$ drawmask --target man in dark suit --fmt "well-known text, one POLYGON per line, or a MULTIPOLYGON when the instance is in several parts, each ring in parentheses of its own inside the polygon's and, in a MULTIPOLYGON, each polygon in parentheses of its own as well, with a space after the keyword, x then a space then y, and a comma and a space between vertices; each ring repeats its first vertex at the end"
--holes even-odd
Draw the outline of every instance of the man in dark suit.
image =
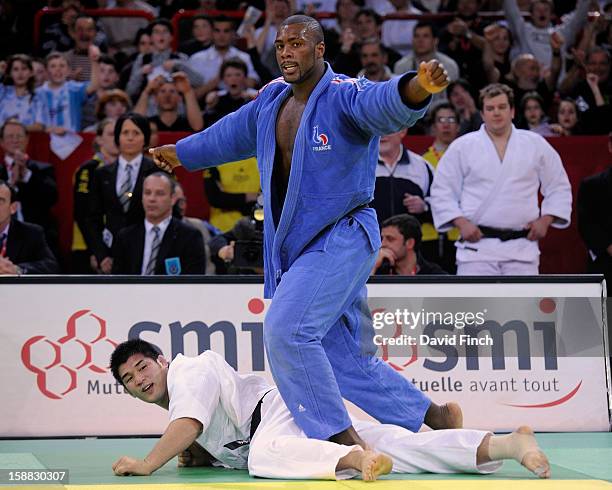
MULTIPOLYGON (((611 164, 607 169, 600 173, 591 176, 584 179, 579 188, 577 199, 578 227, 581 235, 589 250, 590 258, 589 273, 603 273, 606 279, 608 296, 612 296, 612 168, 611 164)), ((612 155, 612 133, 610 133, 608 143, 609 151, 612 155)))
POLYGON ((162 172, 157 172, 144 179, 142 202, 146 217, 139 223, 125 228, 118 233, 113 250, 113 274, 157 275, 205 274, 206 266, 206 255, 202 235, 197 229, 172 216, 172 208, 176 201, 175 182, 171 177, 162 172))
POLYGON ((43 227, 48 241, 53 247, 57 247, 57 225, 50 212, 52 206, 57 202, 58 194, 53 168, 50 164, 31 160, 26 152, 28 144, 28 134, 25 126, 17 120, 8 119, 0 129, 0 145, 4 153, 4 159, 0 166, 0 178, 8 182, 16 188, 18 205, 17 216, 19 220, 37 224, 43 227))
POLYGON ((120 153, 117 161, 109 165, 98 168, 94 173, 89 198, 89 214, 85 221, 86 232, 84 234, 88 247, 94 254, 103 273, 110 274, 112 269, 112 258, 111 250, 120 230, 128 226, 143 222, 144 212, 142 204, 142 185, 145 178, 158 170, 151 160, 143 156, 142 152, 149 143, 150 135, 150 127, 147 119, 143 116, 132 113, 128 113, 119 117, 115 125, 115 141, 120 153))
POLYGON ((45 240, 43 229, 39 225, 21 222, 12 218, 17 210, 17 190, 6 181, 0 179, 0 275, 9 274, 13 275, 30 274, 54 274, 59 273, 59 267, 45 240))

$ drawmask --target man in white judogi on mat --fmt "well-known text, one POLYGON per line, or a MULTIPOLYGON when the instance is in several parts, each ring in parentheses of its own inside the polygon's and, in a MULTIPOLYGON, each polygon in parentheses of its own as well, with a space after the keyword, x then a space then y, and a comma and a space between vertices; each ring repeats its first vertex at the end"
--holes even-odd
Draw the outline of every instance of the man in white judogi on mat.
POLYGON ((539 263, 538 241, 545 237, 549 226, 564 228, 570 225, 572 197, 570 184, 559 155, 547 141, 535 132, 516 129, 512 123, 514 115, 514 95, 512 89, 502 84, 491 84, 480 91, 481 112, 484 123, 479 130, 462 136, 453 142, 440 160, 431 190, 430 201, 435 226, 440 231, 449 231, 454 225, 459 228, 461 239, 456 242, 457 275, 537 275, 539 263), (542 204, 538 206, 538 190, 543 196, 542 204))
POLYGON ((398 426, 353 420, 355 428, 368 447, 342 445, 329 441, 307 438, 297 425, 277 390, 261 377, 253 374, 239 374, 218 354, 208 350, 196 357, 186 357, 180 354, 169 364, 153 345, 139 338, 121 343, 112 354, 110 365, 113 374, 132 396, 149 403, 154 403, 169 411, 170 422, 163 435, 148 455, 142 459, 123 456, 112 465, 116 475, 149 475, 175 457, 179 456, 179 466, 218 466, 248 470, 252 476, 287 479, 338 479, 351 478, 360 474, 363 480, 373 481, 380 475, 392 471, 400 473, 455 473, 459 472, 490 473, 500 468, 502 459, 514 459, 541 478, 550 478, 550 466, 544 453, 539 449, 531 429, 525 426, 508 435, 498 436, 486 431, 454 429, 415 433, 398 426))

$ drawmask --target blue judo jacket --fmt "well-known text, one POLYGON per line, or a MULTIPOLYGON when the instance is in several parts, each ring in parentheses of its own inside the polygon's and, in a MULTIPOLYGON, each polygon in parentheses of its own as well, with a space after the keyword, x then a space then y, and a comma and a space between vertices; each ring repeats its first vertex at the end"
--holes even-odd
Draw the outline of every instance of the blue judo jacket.
MULTIPOLYGON (((384 82, 373 83, 364 78, 355 79, 335 74, 327 64, 325 73, 310 95, 296 135, 286 196, 277 227, 274 222, 271 196, 274 190, 272 177, 276 146, 276 120, 281 103, 291 95, 291 86, 281 78, 274 80, 262 88, 257 98, 203 131, 177 142, 177 154, 182 164, 190 171, 252 157, 257 158, 264 198, 264 243, 265 297, 271 299, 283 274, 314 239, 352 210, 371 201, 373 197, 380 136, 396 132, 415 123, 426 112, 430 97, 418 106, 409 107, 401 99, 398 85, 406 83, 417 74, 412 73, 384 82)), ((373 244, 379 243, 379 231, 375 213, 371 209, 374 219, 359 220, 373 244)))

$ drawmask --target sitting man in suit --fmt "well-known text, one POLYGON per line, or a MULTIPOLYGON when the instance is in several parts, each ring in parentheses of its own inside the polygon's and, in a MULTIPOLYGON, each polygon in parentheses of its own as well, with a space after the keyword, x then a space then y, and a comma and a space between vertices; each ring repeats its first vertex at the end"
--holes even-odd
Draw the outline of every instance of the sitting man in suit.
POLYGON ((8 182, 16 188, 18 201, 16 216, 19 220, 37 224, 43 227, 48 241, 54 248, 57 244, 57 226, 50 212, 52 206, 57 202, 58 196, 54 170, 50 164, 31 160, 27 154, 27 148, 29 139, 26 127, 16 119, 8 119, 0 129, 0 146, 4 153, 4 158, 0 165, 0 178, 8 182))
POLYGON ((0 180, 0 275, 43 274, 54 274, 59 273, 59 268, 56 260, 49 248, 45 239, 43 229, 38 225, 22 222, 12 218, 18 208, 16 188, 4 180, 0 180))
POLYGON ((118 235, 113 248, 113 274, 156 275, 205 274, 206 266, 206 255, 202 235, 197 229, 172 216, 172 210, 177 198, 175 181, 167 174, 159 171, 145 178, 143 185, 142 205, 146 216, 142 222, 123 229, 118 235))
POLYGON ((89 206, 88 215, 85 221, 85 237, 89 249, 95 255, 102 273, 110 274, 112 270, 111 248, 120 230, 131 225, 142 223, 144 212, 142 205, 142 185, 145 177, 158 171, 151 160, 143 156, 143 151, 149 144, 151 129, 148 121, 144 116, 134 113, 125 113, 116 120, 114 131, 114 139, 119 152, 119 158, 113 163, 97 168, 94 174, 89 194, 89 206))
POLYGON ((382 244, 371 275, 399 275, 403 276, 416 275, 441 275, 448 274, 440 266, 424 259, 420 251, 422 235, 420 222, 413 216, 408 214, 399 214, 386 219, 381 226, 381 236, 382 244))

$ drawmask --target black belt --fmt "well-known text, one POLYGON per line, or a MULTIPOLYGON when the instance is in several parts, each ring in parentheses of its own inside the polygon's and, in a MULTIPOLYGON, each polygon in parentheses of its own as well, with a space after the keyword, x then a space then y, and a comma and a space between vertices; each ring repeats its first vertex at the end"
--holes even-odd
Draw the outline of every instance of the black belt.
POLYGON ((248 446, 253 438, 261 420, 261 405, 265 396, 273 390, 267 390, 261 398, 257 403, 255 409, 251 415, 251 428, 248 439, 241 439, 237 441, 233 441, 223 445, 225 447, 231 451, 233 451, 244 446, 248 446))
POLYGON ((345 214, 345 216, 349 216, 357 212, 370 207, 369 203, 364 203, 366 204, 362 204, 354 208, 345 214))
POLYGON ((269 390, 261 397, 252 413, 251 418, 251 422, 249 438, 245 440, 241 440, 233 441, 224 445, 227 449, 234 450, 244 446, 249 445, 261 421, 261 408, 264 397, 272 390, 269 390))
POLYGON ((251 441, 261 421, 261 408, 263 401, 264 397, 272 390, 268 390, 262 397, 257 404, 253 412, 251 417, 251 421, 250 434, 249 438, 251 441))
POLYGON ((479 225, 478 227, 480 230, 484 238, 497 238, 501 240, 501 241, 505 241, 522 238, 526 238, 530 232, 527 229, 523 230, 503 229, 479 225))

